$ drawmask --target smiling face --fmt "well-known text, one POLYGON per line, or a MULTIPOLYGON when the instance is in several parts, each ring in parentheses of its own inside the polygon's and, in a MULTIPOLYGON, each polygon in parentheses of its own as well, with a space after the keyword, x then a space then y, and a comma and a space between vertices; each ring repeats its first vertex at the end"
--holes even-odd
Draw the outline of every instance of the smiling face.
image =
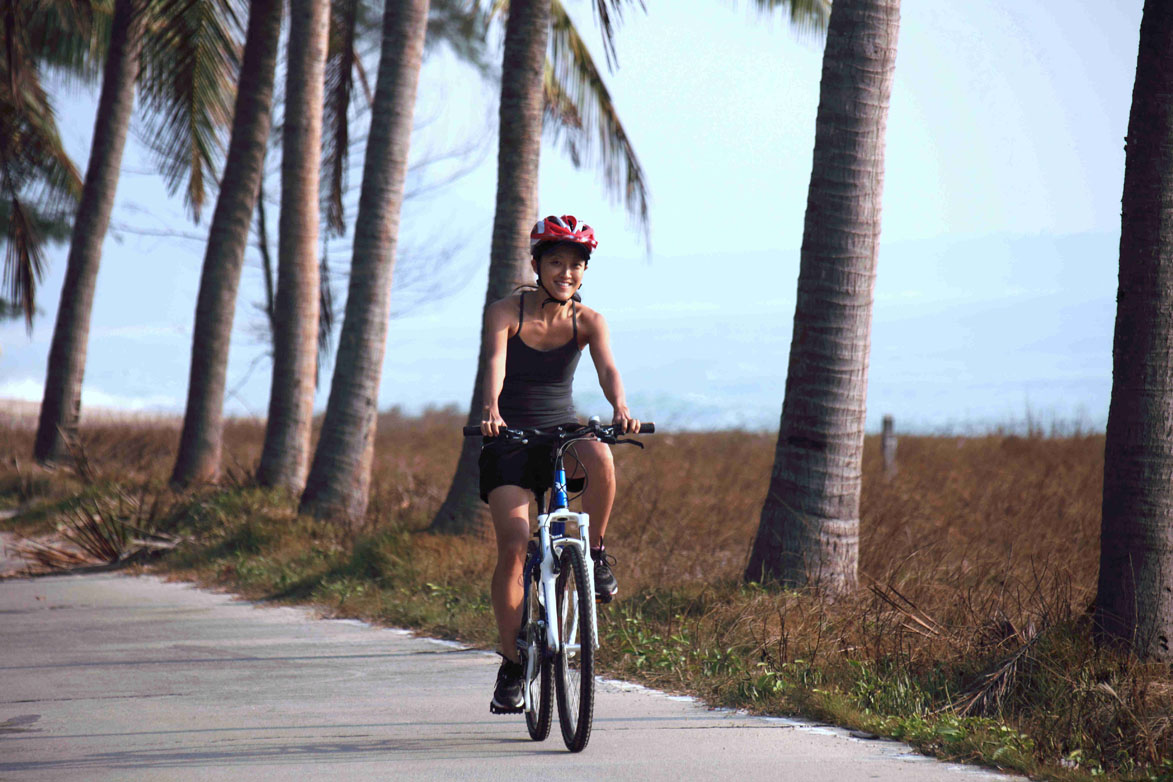
POLYGON ((549 294, 560 301, 567 301, 580 287, 587 265, 581 250, 570 244, 559 244, 542 253, 540 258, 530 261, 542 285, 549 294))

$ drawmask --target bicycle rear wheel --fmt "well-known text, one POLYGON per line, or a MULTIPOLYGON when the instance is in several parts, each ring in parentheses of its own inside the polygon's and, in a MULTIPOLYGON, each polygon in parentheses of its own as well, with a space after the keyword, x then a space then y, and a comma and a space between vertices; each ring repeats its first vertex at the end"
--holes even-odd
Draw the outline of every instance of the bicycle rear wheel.
POLYGON ((556 583, 557 611, 561 641, 561 648, 554 662, 557 699, 561 731, 567 748, 573 752, 580 752, 589 741, 593 717, 594 693, 594 659, 593 638, 594 634, 592 604, 594 598, 581 549, 568 545, 562 552, 560 572, 556 583))
POLYGON ((548 738, 551 726, 553 693, 552 688, 551 662, 548 658, 545 629, 545 613, 541 601, 541 581, 534 575, 528 586, 526 623, 523 632, 526 640, 527 674, 525 685, 529 691, 531 708, 525 712, 526 724, 530 737, 537 742, 548 738), (529 674, 528 659, 532 656, 536 663, 533 675, 529 674))

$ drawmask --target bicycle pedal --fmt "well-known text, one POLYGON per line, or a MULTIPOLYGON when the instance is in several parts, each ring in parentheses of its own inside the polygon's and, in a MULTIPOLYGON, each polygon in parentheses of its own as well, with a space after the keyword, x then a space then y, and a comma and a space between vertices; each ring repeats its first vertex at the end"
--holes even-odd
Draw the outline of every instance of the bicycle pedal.
POLYGON ((617 592, 615 593, 596 592, 595 597, 596 604, 608 604, 613 601, 617 592))
POLYGON ((521 706, 513 708, 502 707, 491 700, 490 707, 490 712, 493 714, 519 714, 524 712, 524 706, 521 706))

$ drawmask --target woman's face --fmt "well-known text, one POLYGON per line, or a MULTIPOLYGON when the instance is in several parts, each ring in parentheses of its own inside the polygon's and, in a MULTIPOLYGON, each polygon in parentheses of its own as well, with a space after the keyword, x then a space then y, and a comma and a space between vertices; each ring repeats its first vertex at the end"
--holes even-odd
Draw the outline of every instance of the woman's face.
POLYGON ((580 287, 587 264, 580 251, 573 245, 558 245, 543 253, 540 258, 531 262, 544 288, 554 297, 562 301, 568 300, 580 287))

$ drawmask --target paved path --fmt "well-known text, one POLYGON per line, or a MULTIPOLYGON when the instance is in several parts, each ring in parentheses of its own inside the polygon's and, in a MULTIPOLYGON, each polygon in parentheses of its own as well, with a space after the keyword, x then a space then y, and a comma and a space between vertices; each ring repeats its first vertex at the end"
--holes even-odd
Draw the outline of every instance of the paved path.
POLYGON ((307 610, 260 606, 158 579, 108 574, 0 580, 0 780, 381 780, 520 779, 683 780, 706 779, 826 781, 889 780, 905 782, 997 779, 992 773, 919 758, 895 742, 853 740, 841 731, 706 709, 692 702, 617 683, 600 682, 591 744, 579 756, 565 752, 556 723, 546 743, 530 742, 520 717, 490 716, 487 705, 496 664, 494 655, 351 621, 317 620, 307 610))

